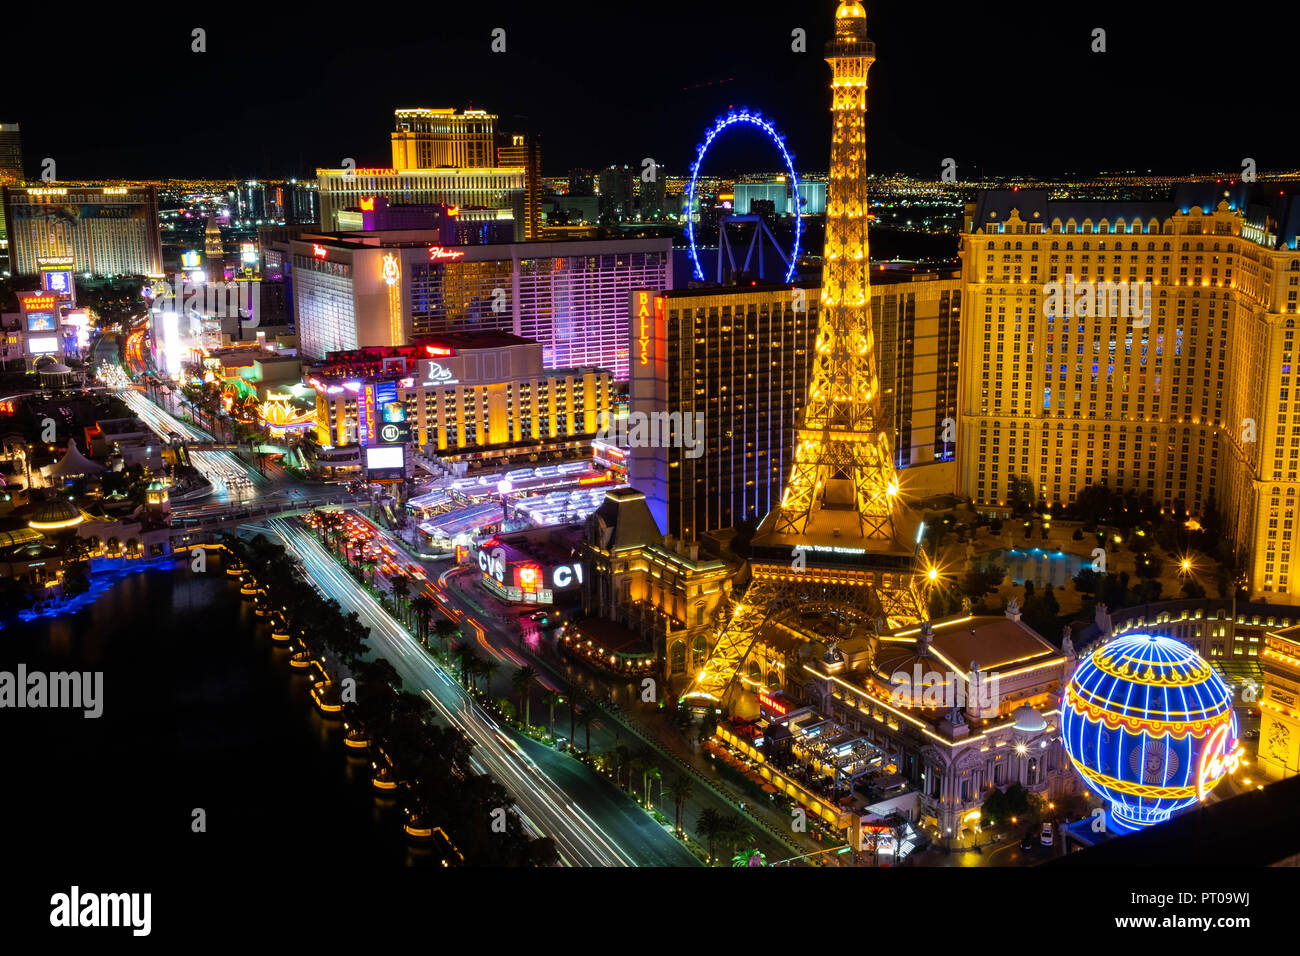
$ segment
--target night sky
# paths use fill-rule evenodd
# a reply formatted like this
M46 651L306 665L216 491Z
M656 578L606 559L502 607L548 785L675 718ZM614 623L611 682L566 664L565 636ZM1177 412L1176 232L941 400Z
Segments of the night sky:
M675 175L686 171L704 129L732 104L762 111L785 131L801 172L825 169L829 149L827 69L820 50L833 28L834 1L806 0L780 5L704 2L556 3L303 4L293 16L252 4L113 8L115 16L70 11L61 22L6 12L6 88L0 99L0 121L21 123L27 174L38 176L42 157L56 158L58 179L302 176L351 156L361 165L389 166L388 136L395 106L472 106L499 114L502 126L541 133L545 175L653 157ZM1299 4L1252 4L1217 20L1200 16L1193 5L1156 2L1099 4L891 2L867 2L869 33L879 50L870 78L869 146L872 169L936 176L944 156L957 159L959 176L1084 174L1108 170L1239 171L1242 157L1255 157L1261 173L1300 165L1291 72ZM711 172L776 169L777 153L751 132L709 152ZM190 29L206 27L208 53L190 53ZM1108 53L1090 52L1092 28L1106 28ZM808 53L791 52L791 29L807 29ZM489 51L494 27L506 29L506 53Z

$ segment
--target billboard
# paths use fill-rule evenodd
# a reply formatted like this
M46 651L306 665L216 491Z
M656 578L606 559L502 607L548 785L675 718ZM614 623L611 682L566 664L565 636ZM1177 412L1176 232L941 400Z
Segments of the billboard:
M56 353L60 351L59 340L57 336L44 336L40 337L31 337L27 339L28 354L45 354Z
M29 312L26 317L28 331L54 331L56 326L53 313L47 312Z
M374 482L395 482L403 480L405 476L405 445L368 445L364 450L367 480Z
M375 401L379 413L378 434L379 440L387 444L403 444L410 440L410 429L407 420L405 405L398 397L397 387L394 382L384 382L375 386Z

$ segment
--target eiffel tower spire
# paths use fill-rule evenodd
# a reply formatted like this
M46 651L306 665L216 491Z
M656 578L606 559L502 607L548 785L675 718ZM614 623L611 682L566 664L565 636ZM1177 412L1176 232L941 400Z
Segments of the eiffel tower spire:
M917 623L926 617L929 581L915 570L920 553L917 516L903 504L891 455L891 434L883 427L870 310L865 121L867 73L875 58L875 45L867 38L865 9L851 0L838 4L835 37L827 44L826 59L832 70L832 149L828 190L821 305L814 366L805 405L796 424L794 464L780 504L765 517L753 540L750 562L751 584L741 600L723 614L716 643L684 698L720 705L733 688L753 681L742 672L759 632L769 623L799 634L799 622L789 615L830 611L838 622L853 622L877 632Z
M858 516L858 536L887 541L896 535L893 516L899 492L890 454L890 435L881 426L880 400L871 323L865 130L867 73L875 58L875 45L867 38L865 12L859 3L842 3L836 13L836 35L826 46L826 60L832 71L832 138L817 353L807 401L797 428L794 466L774 523L777 533L805 534L816 512L829 504L852 505Z

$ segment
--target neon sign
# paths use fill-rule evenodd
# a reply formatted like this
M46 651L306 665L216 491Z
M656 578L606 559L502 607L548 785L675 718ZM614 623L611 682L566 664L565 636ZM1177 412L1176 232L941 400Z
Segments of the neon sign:
M1197 782L1197 792L1198 800L1203 801L1225 775L1237 772L1245 748L1238 746L1232 751L1228 753L1228 743L1229 723L1221 723L1215 730L1202 750L1199 764Z
M326 258L327 250L321 245L317 244L313 244L312 248L313 256L318 259L322 260Z
M24 295L19 297L24 308L28 310L34 310L49 309L54 307L57 300L57 296L53 294L36 294L34 295Z
M373 197L360 198L360 211L374 211L375 198Z
M786 716L789 710L788 706L778 701L765 691L759 691L758 696L760 707L773 712L781 716Z
M462 250L450 250L440 246L428 246L429 261L448 260L456 260L462 258L466 253Z
M648 321L650 314L648 306L649 298L649 292L643 291L638 293L638 310L640 357L640 364L646 367L649 363L649 338Z
M382 262L382 275L386 283L390 286L394 285L397 281L399 277L399 267L397 257L391 253L384 256Z
M453 349L448 347L430 345L425 347L426 353L431 356L438 356L449 357L455 354Z

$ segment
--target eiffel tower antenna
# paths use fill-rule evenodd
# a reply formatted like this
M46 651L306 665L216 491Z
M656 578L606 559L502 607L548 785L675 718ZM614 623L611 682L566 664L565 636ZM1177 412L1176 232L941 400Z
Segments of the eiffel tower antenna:
M741 670L761 626L791 607L834 609L838 617L870 622L882 620L887 631L926 619L929 580L916 572L920 538L918 517L903 504L891 454L891 434L883 427L870 310L865 120L867 73L875 58L875 45L866 37L866 15L861 3L846 0L837 7L835 37L826 45L826 59L832 70L832 143L817 351L806 403L797 422L794 464L780 503L762 522L752 543L750 588L723 620L717 643L683 699L720 704L737 681L747 682Z

